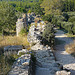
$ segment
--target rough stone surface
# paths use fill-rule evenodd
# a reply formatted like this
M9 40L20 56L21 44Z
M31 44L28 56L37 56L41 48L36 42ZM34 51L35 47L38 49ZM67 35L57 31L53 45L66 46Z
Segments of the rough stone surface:
M23 50L19 50L17 54L18 55L21 53L25 53L30 52L26 49L21 49Z
M4 47L4 55L9 55L13 53L13 54L17 54L17 53L20 49L21 51L23 47L20 45L15 45L17 46L14 45L12 46L8 46Z
M22 18L17 20L16 25L16 35L19 36L19 34L22 29L27 27L28 23L28 21L27 14L23 14Z
M71 75L71 73L64 70L62 71L58 71L57 70L56 75Z
M41 34L44 30L45 26L46 25L42 25L41 27L40 23L37 23L37 26L35 26L35 22L34 24L33 22L29 30L28 36L27 39L28 37L28 42L29 42L32 50L37 50L41 49L42 50L43 49L43 45L41 45L40 41L41 43L41 37L42 39Z
M29 75L29 71L30 69L29 65L31 56L30 54L27 54L23 55L16 60L16 62L14 62L14 63L11 70L8 75Z

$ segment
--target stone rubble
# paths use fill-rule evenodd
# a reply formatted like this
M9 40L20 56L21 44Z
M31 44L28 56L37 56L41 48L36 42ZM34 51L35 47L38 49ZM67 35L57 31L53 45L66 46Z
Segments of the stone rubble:
M16 62L14 62L14 63L11 70L8 75L29 75L29 68L30 70L29 66L31 55L30 54L27 54L23 55L16 60Z
M19 50L17 54L18 55L21 53L25 53L30 52L26 49L21 49L23 50Z
M41 45L40 41L41 43L41 38L42 38L41 34L44 30L45 29L45 25L42 25L41 27L40 23L37 23L37 27L35 26L35 22L34 25L31 26L29 30L28 37L27 36L28 40L28 41L30 44L31 46L32 44L35 45L31 47L32 50L36 50L34 49L38 50L40 46L41 49L42 51L43 45Z
M23 46L19 45L15 45L17 46L14 45L12 46L5 46L4 49L4 55L7 56L13 54L18 54L16 53L20 50L22 50Z
M65 70L61 71L57 71L56 74L57 75L71 75L71 73L70 72L66 72Z

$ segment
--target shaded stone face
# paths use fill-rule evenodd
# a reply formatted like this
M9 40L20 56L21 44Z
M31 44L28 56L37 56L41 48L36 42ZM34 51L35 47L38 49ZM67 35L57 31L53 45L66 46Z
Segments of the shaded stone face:
M19 50L21 50L23 47L21 45L17 45L15 46L8 46L4 47L4 55L7 55L5 56L13 54L17 54Z
M26 54L24 55L23 55L17 59L13 65L11 70L10 71L8 75L31 75L29 74L30 72L30 65L29 67L30 62L31 58L30 60L31 56L30 54Z

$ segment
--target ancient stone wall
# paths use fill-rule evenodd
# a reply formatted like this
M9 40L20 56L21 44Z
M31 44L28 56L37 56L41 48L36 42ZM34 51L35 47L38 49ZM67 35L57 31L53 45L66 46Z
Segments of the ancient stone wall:
M35 72L35 66L34 67L35 63L32 61L32 58L31 55L29 51L27 51L26 49L22 49L22 50L20 50L18 54L21 52L24 52L25 54L24 55L21 55L21 57L19 57L14 63L9 73L8 73L8 75L34 75L35 73L34 72ZM26 53L25 52L26 52Z
M23 28L27 28L28 23L27 14L23 14L22 18L18 19L16 23L16 34L18 37L20 32Z
M63 65L60 64L60 62L56 61L55 58L53 51L54 50L50 50L52 49L48 46L49 45L45 46L41 44L41 39L42 41L41 37L41 35L42 37L41 32L42 34L45 28L45 26L43 22L40 23L36 23L38 24L36 26L35 23L31 26L29 31L28 38L28 42L30 43L31 49L32 50L35 52L36 62L37 67L36 74L37 75L41 74L42 75L56 75L54 74L59 75L70 75L70 72L65 71L64 73L63 69ZM39 70L40 68L41 72ZM42 25L40 24L42 23Z

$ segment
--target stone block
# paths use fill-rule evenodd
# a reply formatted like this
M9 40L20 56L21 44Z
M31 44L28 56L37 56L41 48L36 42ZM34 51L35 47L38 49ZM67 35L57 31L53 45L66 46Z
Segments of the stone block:
M58 71L57 70L56 75L71 75L71 72L68 72L64 70L60 71Z

